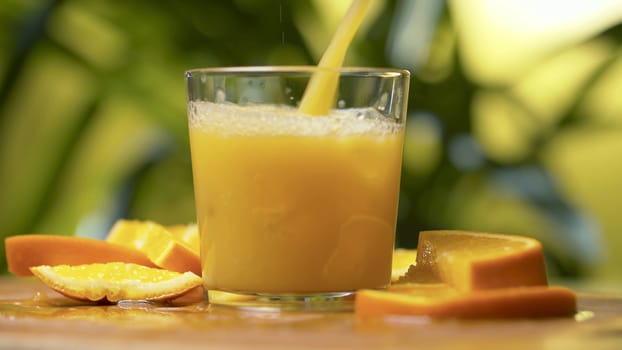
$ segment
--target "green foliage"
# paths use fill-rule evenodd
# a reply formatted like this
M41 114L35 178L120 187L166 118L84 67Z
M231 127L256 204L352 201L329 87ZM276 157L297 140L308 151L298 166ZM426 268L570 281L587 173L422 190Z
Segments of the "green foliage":
M0 10L0 159L0 237L26 233L47 233L101 237L118 217L152 219L168 225L195 221L185 108L184 71L191 68L217 66L315 64L318 54L309 43L327 40L325 28L308 26L323 24L317 1L304 0L173 1L8 1ZM585 116L582 106L595 87L620 60L621 27L617 25L589 40L605 40L615 47L614 54L598 65L552 125L538 124L537 112L519 98L511 86L489 86L473 81L465 71L451 15L445 10L432 41L429 61L415 72L412 80L397 241L398 246L414 247L419 229L458 228L530 234L544 240L555 274L573 276L586 274L598 253L597 230L560 184L545 157L550 146L569 131L604 127ZM479 125L473 111L482 93L502 99L523 125L534 125L533 132L524 138L525 150L517 156L503 158L496 145L486 147L478 132ZM386 50L396 14L396 1L383 1L366 32L354 42L346 63L364 66L391 66ZM0 259L0 272L6 267Z

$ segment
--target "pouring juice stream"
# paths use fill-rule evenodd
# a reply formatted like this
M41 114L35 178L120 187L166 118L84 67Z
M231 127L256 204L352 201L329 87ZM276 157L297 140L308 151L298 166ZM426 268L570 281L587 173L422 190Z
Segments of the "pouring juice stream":
M313 115L327 115L335 101L335 96L338 84L339 76L337 69L342 66L347 50L353 38L364 18L370 6L371 0L354 0L334 35L328 47L324 53L318 65L319 70L313 75L306 89L300 104L299 110L303 113Z

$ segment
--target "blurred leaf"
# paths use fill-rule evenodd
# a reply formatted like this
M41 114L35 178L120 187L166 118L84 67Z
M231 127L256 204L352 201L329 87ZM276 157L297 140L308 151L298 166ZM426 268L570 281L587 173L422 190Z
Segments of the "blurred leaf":
M323 0L147 1L9 1L0 8L0 78L0 235L37 232L102 236L117 217L133 217L171 223L188 223L194 216L186 118L184 71L191 68L236 65L313 64L324 49L346 4ZM413 68L396 245L414 247L419 229L460 228L529 234L542 239L557 274L581 276L589 273L601 254L600 227L611 237L619 220L612 212L616 205L599 182L615 188L621 170L610 164L604 140L619 126L622 107L617 96L622 80L622 25L618 23L595 32L564 46L558 43L539 48L536 56L515 57L489 43L479 48L496 51L478 60L469 55L465 24L484 25L476 16L491 16L461 2L407 1L391 0L377 3L349 51L347 63L365 66L390 66L392 61ZM471 68L494 58L494 69L503 68L514 79L496 80L477 79ZM475 39L499 38L500 30ZM590 174L590 166L602 167L601 174ZM491 10L518 4L495 3ZM590 215L586 208L596 209L599 215ZM509 34L525 37L528 31Z

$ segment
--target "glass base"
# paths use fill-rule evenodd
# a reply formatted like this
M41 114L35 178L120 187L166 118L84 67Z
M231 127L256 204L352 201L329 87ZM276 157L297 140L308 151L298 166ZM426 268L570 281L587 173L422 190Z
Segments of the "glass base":
M209 304L214 306L231 307L249 311L262 311L269 312L292 311L311 311L334 312L349 312L353 310L354 306L354 292L337 292L306 294L275 294L253 293L234 293L218 291L210 291L205 294L205 299Z

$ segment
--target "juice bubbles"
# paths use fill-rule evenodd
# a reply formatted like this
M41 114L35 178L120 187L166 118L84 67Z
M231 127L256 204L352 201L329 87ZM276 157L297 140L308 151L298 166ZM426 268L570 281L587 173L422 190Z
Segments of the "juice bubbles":
M399 189L403 138L403 122L383 115L377 108L363 107L335 109L326 116L310 116L299 113L296 108L265 102L268 98L256 92L270 90L265 83L261 89L251 94L229 92L228 96L244 103L218 102L227 86L213 94L213 101L189 98L189 127L197 218L200 231L203 279L206 288L243 293L278 295L314 295L354 291L361 288L381 288L389 285ZM382 103L396 109L395 103L402 101L385 94ZM253 104L248 98L262 101ZM381 84L391 90L391 85Z

